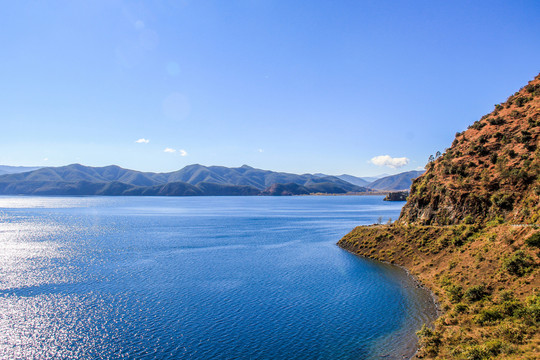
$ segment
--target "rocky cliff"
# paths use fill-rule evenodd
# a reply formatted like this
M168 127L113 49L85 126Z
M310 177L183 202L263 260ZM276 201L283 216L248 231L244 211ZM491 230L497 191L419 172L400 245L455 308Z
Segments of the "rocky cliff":
M444 225L465 222L487 221L499 218L512 223L540 223L540 151L539 147L540 123L540 75L513 95L504 103L496 105L494 110L470 126L466 131L457 134L450 148L441 156L428 164L426 173L413 182L409 199L401 214L400 222Z

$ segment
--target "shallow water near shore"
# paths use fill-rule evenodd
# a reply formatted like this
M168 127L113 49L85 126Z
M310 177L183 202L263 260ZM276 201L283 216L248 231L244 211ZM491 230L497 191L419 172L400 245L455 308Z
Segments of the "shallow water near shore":
M47 358L228 359L399 359L413 354L416 342L414 332L437 315L430 293L421 288L400 268L354 256L336 246L336 242L355 226L398 217L403 202L382 202L382 196L309 196L292 197L0 197L0 358Z

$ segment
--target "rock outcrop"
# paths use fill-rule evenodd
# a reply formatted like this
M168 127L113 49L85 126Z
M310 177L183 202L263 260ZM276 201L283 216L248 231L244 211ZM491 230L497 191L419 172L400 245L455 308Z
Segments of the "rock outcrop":
M506 102L495 106L494 111L484 116L469 127L466 131L457 134L452 146L440 157L427 165L427 171L413 182L410 196L400 216L400 223L414 223L444 225L475 221L488 221L497 218L516 224L527 223L540 223L540 151L539 147L540 125L540 75L509 98Z

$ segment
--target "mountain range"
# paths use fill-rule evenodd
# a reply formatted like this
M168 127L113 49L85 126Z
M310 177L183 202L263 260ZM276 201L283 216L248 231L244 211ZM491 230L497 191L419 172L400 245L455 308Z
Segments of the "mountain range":
M103 167L91 167L77 164L58 167L33 168L1 166L0 170L12 172L0 176L0 194L53 195L123 195L174 196L229 195L299 195L319 193L324 194L340 194L364 192L375 190L401 190L410 188L413 178L421 174L421 172L409 172L383 178L370 183L363 179L349 175L333 176L321 174L295 174L258 169L245 165L235 168L219 166L205 166L197 164L187 166L180 170L167 173L142 172L122 168L114 165Z

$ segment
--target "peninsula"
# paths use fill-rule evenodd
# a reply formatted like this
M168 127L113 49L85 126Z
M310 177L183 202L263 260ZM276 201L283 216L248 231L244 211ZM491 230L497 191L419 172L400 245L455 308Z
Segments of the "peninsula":
M463 132L457 133L452 145L443 155L427 164L426 173L414 180L407 202L398 220L394 224L357 227L338 242L339 246L361 256L394 263L406 268L434 293L441 307L442 314L432 327L426 325L418 332L420 348L415 358L433 359L538 359L540 352L540 229L540 152L539 146L540 126L540 75Z

